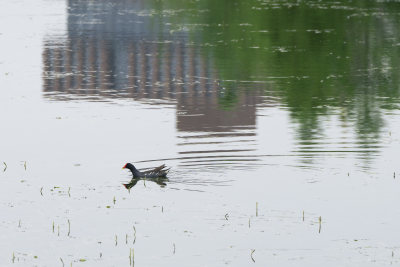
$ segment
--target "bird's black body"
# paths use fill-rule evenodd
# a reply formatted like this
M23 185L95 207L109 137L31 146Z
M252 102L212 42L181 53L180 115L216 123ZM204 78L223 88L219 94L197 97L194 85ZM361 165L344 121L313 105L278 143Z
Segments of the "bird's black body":
M141 171L137 170L133 164L129 163L128 163L122 168L126 168L128 169L132 172L133 176L133 178L166 178L169 168L167 170L165 164L162 165L153 169L152 169L145 171Z

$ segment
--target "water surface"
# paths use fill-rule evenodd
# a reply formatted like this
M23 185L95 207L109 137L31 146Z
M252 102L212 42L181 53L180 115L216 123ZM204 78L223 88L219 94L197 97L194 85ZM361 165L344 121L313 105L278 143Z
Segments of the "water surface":
M395 1L196 1L184 2L171 0L157 1L43 1L0 2L0 42L2 46L0 65L2 144L0 154L5 170L1 175L0 202L4 216L0 221L2 265L38 266L77 265L127 266L133 262L129 257L132 248L136 266L244 266L249 265L300 266L384 266L398 263L400 254L397 229L400 212L396 207L398 200L397 156L399 149L399 4ZM142 168L166 164L172 167L168 181L138 181L128 190L121 184L129 182L130 174L120 168L129 161Z

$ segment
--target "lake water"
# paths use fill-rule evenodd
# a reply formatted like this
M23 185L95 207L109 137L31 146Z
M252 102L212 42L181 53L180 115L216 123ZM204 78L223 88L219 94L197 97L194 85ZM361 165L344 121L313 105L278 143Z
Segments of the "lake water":
M0 0L0 125L0 208L0 266L351 266L387 266L400 264L400 236L398 229L400 218L400 171L398 161L400 146L400 4L396 1L241 1L235 0L211 1L139 0L99 1ZM142 180L128 191L122 184L130 181L131 173L120 168L127 162L132 162L140 169L165 164L172 168L164 185Z

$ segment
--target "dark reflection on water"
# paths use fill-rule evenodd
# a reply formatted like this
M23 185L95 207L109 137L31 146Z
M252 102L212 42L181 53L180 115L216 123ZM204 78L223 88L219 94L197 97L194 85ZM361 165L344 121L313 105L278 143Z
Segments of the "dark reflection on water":
M257 111L277 107L287 110L295 133L296 147L286 155L298 155L306 163L310 163L313 158L330 154L341 157L355 152L361 158L375 157L382 148L382 134L385 124L385 114L399 109L400 20L398 15L400 5L394 1L323 1L244 1L232 0L216 1L206 0L186 2L172 0L156 1L89 1L69 0L68 5L67 36L49 36L45 41L43 56L44 98L51 100L111 101L115 99L131 99L135 101L156 100L175 107L182 157L186 159L193 155L196 161L188 160L184 164L208 164L216 166L234 162L235 157L247 167L264 156L265 151L257 152L256 135ZM326 137L333 128L342 131L337 137ZM241 145L222 149L218 146L225 143ZM331 120L337 120L336 126L326 126ZM217 154L217 160L209 159Z
M141 180L145 182L148 181L153 182L157 184L161 187L165 187L167 185L168 179L166 178L133 178L129 183L123 184L126 189L129 190L130 190Z

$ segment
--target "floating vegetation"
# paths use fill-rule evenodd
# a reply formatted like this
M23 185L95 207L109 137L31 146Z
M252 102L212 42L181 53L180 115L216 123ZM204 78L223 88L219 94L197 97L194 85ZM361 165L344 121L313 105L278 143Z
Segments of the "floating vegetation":
M6 162L3 162L4 166L5 166L3 170L4 173L7 169L7 165Z
M12 254L12 263L16 262L15 261L15 257L16 259L14 252Z
M80 262L86 262L88 260L81 258L83 259L79 259Z
M113 198L113 203L115 206L116 200L115 195Z
M25 160L24 165L25 172L27 169L27 162Z
M302 219L304 223L305 218L305 214L304 209L302 213Z
M255 251L255 249L253 249L252 248L251 253L250 257L251 255L251 259L255 264L255 260L253 256L253 255Z

